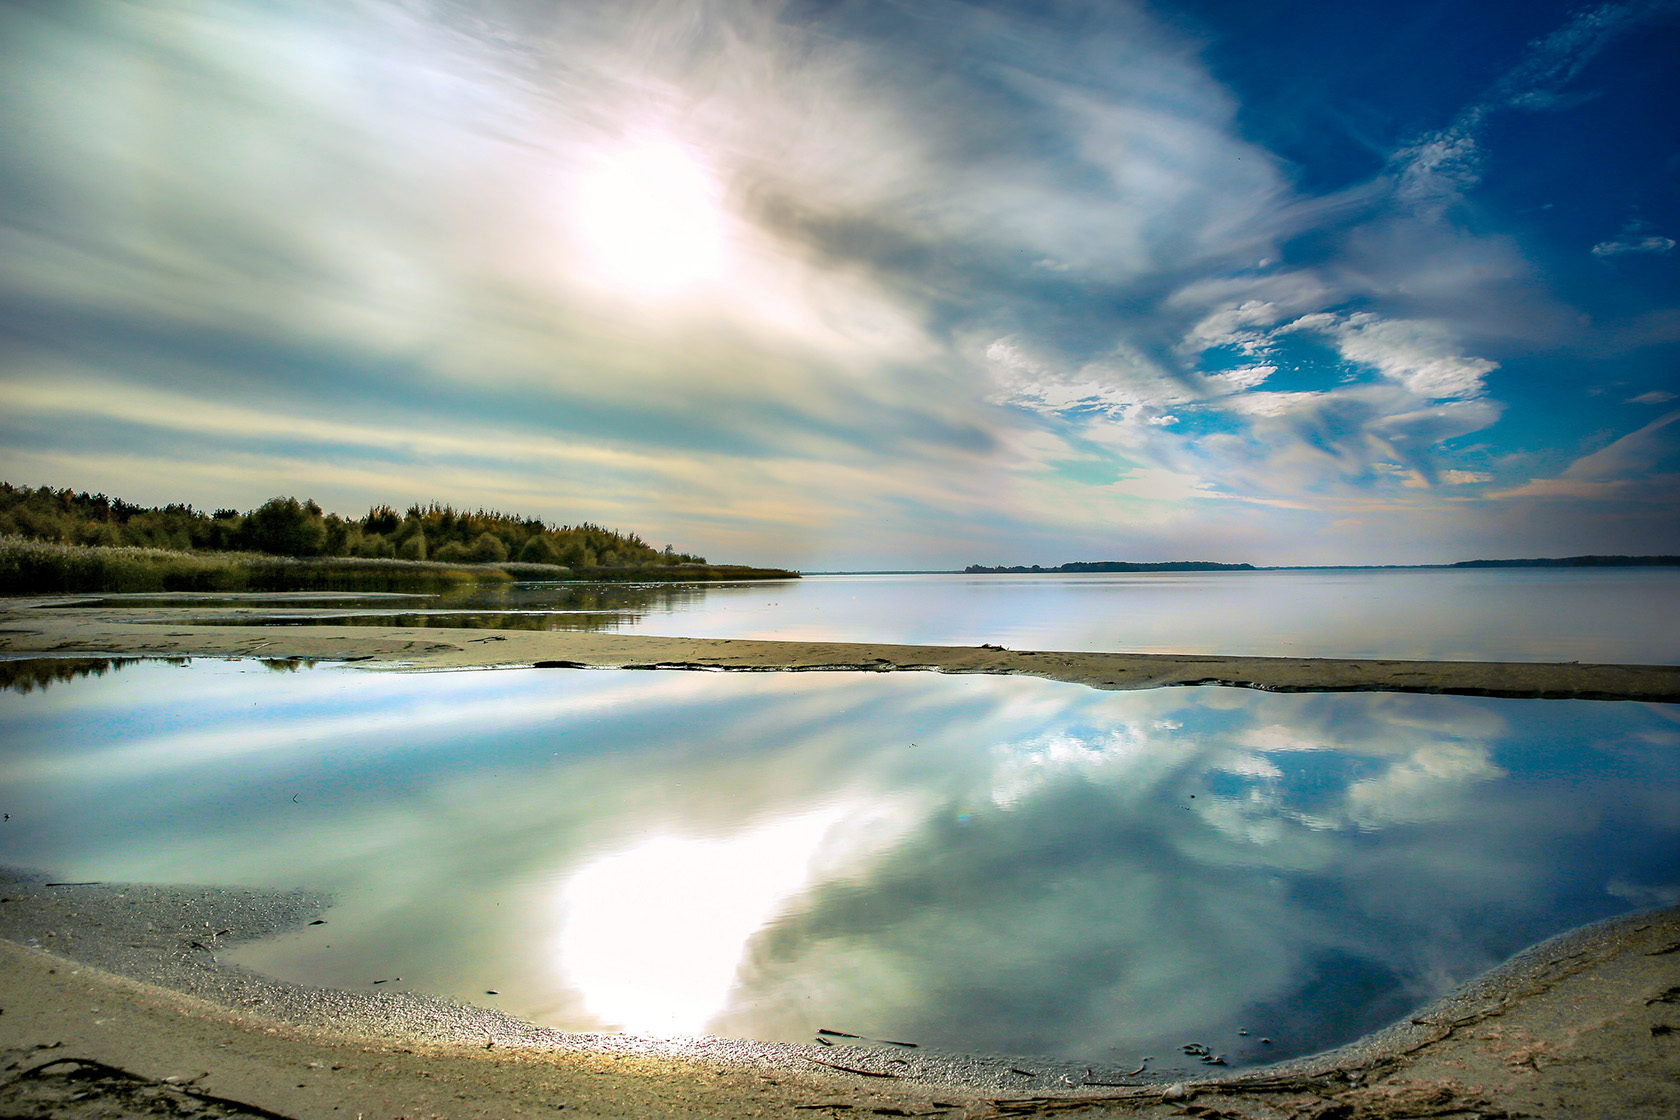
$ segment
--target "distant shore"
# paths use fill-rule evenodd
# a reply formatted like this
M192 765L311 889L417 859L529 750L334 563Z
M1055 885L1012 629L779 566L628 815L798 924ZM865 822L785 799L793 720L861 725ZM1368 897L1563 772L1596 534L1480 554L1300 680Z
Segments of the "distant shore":
M1534 568L1589 568L1680 567L1680 555L1580 555L1554 558L1478 559L1437 564L1335 565L1262 565L1201 561L1144 562L1117 561L1071 562L1053 566L1031 565L990 566L972 564L961 570L963 574L1078 574L1302 571L1394 571ZM836 574L933 574L929 573L831 573Z
M1007 650L996 646L926 646L880 643L683 638L581 631L475 630L409 627L229 625L220 613L203 607L135 608L116 602L58 610L52 598L0 599L0 653L17 656L196 656L355 661L377 666L424 669L458 669L502 667L672 669L763 671L928 671L1032 676L1111 690L1213 684L1286 692L1383 691L1526 698L1680 702L1680 666L1264 657ZM191 625L218 616L218 625Z

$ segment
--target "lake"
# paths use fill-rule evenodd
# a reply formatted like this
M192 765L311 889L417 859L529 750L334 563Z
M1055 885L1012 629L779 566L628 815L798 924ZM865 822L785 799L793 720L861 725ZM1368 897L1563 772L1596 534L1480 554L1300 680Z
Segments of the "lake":
M339 598L311 607L292 600L230 603L225 620L607 630L668 636L786 639L962 645L999 644L1018 649L1320 657L1676 664L1680 656L1680 568L1621 569L1423 569L1047 575L828 575L792 581L730 585L654 585L518 584L434 597Z
M1276 695L1212 686L1115 693L1027 678L851 673L749 674L514 669L422 674L203 660L130 663L103 673L0 692L0 861L69 878L327 889L339 896L325 923L242 949L235 960L283 979L350 988L386 985L451 995L562 1028L810 1041L820 1029L970 1052L1047 1055L1165 1071L1193 1063L1180 1046L1201 1041L1235 1067L1315 1051L1381 1026L1533 941L1598 917L1680 900L1680 709L1666 705L1379 694ZM811 582L823 604L863 583Z

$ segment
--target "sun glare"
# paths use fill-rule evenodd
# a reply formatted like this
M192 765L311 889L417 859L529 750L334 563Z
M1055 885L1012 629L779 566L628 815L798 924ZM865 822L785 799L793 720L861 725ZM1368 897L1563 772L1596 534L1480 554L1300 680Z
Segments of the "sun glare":
M659 296L674 293L722 274L726 242L721 190L713 174L689 147L664 136L636 142L601 154L582 174L575 202L575 222L595 278L635 294Z
M579 992L589 1010L605 1022L636 1033L666 1036L697 1034L725 1007L747 944L809 880L813 856L839 813L827 809L787 819L723 839L658 836L584 867L562 889L563 926L558 945L558 963L565 980Z

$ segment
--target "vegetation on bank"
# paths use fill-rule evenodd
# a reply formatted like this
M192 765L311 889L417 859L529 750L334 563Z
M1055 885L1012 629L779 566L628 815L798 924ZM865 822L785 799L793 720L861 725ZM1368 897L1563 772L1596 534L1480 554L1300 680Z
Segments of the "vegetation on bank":
M709 582L799 578L796 572L728 565L699 565L570 569L561 566L517 563L456 565L416 560L353 558L299 558L250 553L199 553L153 548L68 545L0 536L0 594L183 591L189 592L322 591L440 593L472 585L523 580L583 580L595 582Z
M356 558L293 558L250 553L198 553L152 548L69 545L0 536L0 594L94 592L190 591L194 592L314 590L380 592L440 592L474 583L510 581L515 573L501 567L457 567L431 562ZM561 567L513 566L526 568L523 578L568 578L571 572Z
M411 506L403 515L388 506L376 506L358 520L324 512L315 501L279 496L246 513L224 508L207 514L186 505L143 507L97 494L0 484L0 593L301 590L439 592L474 583L568 579L617 582L660 582L798 578L793 571L707 564L703 557L650 546L639 537L591 524L552 526L540 520L480 510L469 513L444 505Z
M388 505L374 506L360 519L325 512L315 501L279 496L248 512L220 508L208 514L181 503L148 508L105 496L63 489L16 487L0 481L0 534L61 544L162 549L181 552L243 552L298 558L323 557L501 564L507 562L566 566L573 569L705 565L704 557L651 546L634 533L622 533L589 523L554 526L535 518L482 510L467 512L436 503L412 506L401 514Z

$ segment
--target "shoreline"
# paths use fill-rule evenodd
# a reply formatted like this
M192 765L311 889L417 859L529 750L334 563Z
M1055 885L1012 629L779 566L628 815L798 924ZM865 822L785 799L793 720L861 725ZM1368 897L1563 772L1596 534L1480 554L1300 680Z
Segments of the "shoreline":
M1014 650L998 647L746 639L680 638L588 631L549 631L363 626L230 625L225 611L190 606L142 609L118 605L55 610L60 599L0 599L0 654L15 656L259 657L264 659L354 661L370 668L407 670L501 668L685 669L711 671L923 671L1030 676L1115 690L1210 684L1283 692L1382 691L1517 698L1609 700L1680 704L1680 665L1619 665L1070 652Z
M879 1050L817 1051L815 1046L570 1034L533 1026L497 1012L412 993L361 993L279 984L217 961L201 937L227 937L227 946L307 922L326 900L312 894L116 884L59 884L0 874L0 1109L16 1108L13 1089L48 1091L62 1074L65 1093L90 1091L84 1079L95 1066L127 1073L110 1092L144 1086L173 1102L153 1113L128 1105L131 1115L174 1115L198 1093L251 1107L202 1115L491 1117L516 1115L655 1116L922 1115L961 1118L1020 1115L1310 1117L1377 1120L1423 1117L1660 1117L1680 1105L1680 907L1619 916L1543 941L1382 1031L1319 1055L1194 1080L1058 1087L998 1085L995 1060L979 1059L972 1076L916 1077L893 1073Z

